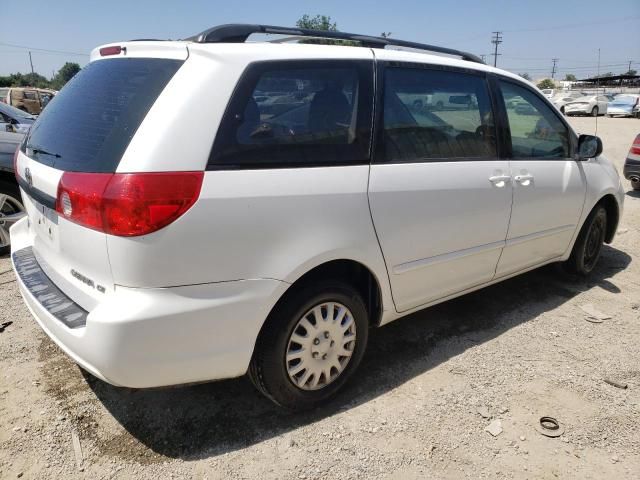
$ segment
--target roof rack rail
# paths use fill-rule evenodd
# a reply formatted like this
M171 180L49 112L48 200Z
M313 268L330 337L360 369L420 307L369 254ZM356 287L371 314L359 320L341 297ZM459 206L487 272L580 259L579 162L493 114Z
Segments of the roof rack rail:
M200 43L244 43L250 35L255 33L288 35L296 37L311 37L353 41L360 42L364 47L375 48L384 48L389 45L422 50L456 56L468 61L485 64L480 58L473 54L453 49L425 44L395 39L333 31L316 30L253 24L227 24L225 25L215 26L185 40Z

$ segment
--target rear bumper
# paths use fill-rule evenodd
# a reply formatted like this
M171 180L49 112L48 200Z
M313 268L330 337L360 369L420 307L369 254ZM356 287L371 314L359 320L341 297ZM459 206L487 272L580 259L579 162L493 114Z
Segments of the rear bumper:
M28 282L24 281L15 264L14 254L30 247L25 218L12 228L12 261L21 293L30 311L45 333L80 366L97 377L113 385L137 388L155 387L213 380L243 375L248 367L257 335L276 298L287 286L280 281L267 279L236 281L182 287L145 289L118 287L95 308L87 312L85 324L71 328L59 319ZM32 268L40 269L36 261Z
M624 165L623 172L625 178L629 180L632 176L636 177L640 177L640 160L634 160L627 158Z

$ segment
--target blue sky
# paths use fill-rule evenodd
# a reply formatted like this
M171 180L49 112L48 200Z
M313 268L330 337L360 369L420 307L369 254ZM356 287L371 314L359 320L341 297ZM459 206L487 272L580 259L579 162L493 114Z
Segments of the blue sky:
M521 73L526 72L536 79L549 75L553 58L558 58L559 77L573 72L578 78L596 73L598 48L601 49L601 72L624 72L632 59L632 67L640 72L640 0L617 0L609 3L586 0L523 1L477 0L440 1L396 0L386 2L326 0L322 2L292 1L269 2L252 0L223 1L107 0L102 2L82 0L34 0L14 3L20 14L4 15L0 35L0 75L30 70L27 49L9 45L33 47L32 53L35 70L48 77L66 61L76 61L82 65L88 60L88 52L95 46L109 42L134 38L182 38L217 24L230 23L259 23L290 26L304 13L330 15L344 31L379 35L382 31L391 32L394 37L466 50L479 55L492 53L491 31L504 31L497 66ZM34 48L80 53L80 55L39 51Z

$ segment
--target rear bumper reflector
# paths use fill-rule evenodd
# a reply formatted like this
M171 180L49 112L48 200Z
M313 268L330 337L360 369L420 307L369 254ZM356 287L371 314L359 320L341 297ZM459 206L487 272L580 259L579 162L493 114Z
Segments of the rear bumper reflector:
M12 258L17 272L25 287L31 294L49 313L70 329L85 327L88 313L69 298L48 278L38 263L31 246L12 253Z

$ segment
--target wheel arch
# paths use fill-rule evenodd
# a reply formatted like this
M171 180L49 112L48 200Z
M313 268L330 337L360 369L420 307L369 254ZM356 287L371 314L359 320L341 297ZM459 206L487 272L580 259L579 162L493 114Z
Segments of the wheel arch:
M320 281L333 279L347 282L359 291L363 299L369 315L369 322L372 327L380 325L383 309L383 294L381 281L371 268L359 261L348 258L340 258L325 261L316 265L300 274L280 296L270 311L260 331L260 336L271 315L287 297L294 295L307 285Z
M607 228L605 238L605 242L609 244L613 241L618 226L620 210L617 200L613 194L606 194L596 203L592 209L600 205L604 207L607 213Z

